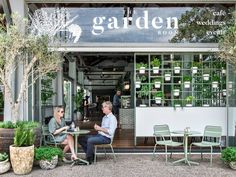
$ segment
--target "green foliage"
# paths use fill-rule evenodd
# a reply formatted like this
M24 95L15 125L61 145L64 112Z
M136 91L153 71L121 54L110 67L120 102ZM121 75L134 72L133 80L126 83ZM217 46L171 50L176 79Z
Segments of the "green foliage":
M159 97L163 98L163 92L161 91L156 91L158 92L153 92L152 94L154 98Z
M0 92L0 108L4 108L4 97L3 92Z
M16 147L29 146L33 145L35 140L35 135L34 130L32 126L32 124L23 124L23 123L18 125L15 131L14 138L14 144Z
M193 61L192 66L195 67L201 68L202 66L202 62L194 62Z
M152 79L152 81L153 85L155 82L159 82L162 83L162 78L156 78Z
M139 67L143 67L147 68L147 64L142 62L138 63L136 63L136 69L139 70L141 68Z
M183 77L183 81L185 82L186 81L190 81L191 83L192 77L187 75L186 75L184 76Z
M215 75L213 76L212 77L212 81L219 82L220 81L220 77L216 75Z
M161 64L159 59L157 57L153 56L151 62L150 62L152 67L160 67Z
M58 158L61 159L62 159L63 155L63 151L59 148L55 147L38 147L40 148L35 148L35 154L34 159L37 160L50 160L48 161L52 160L52 159L54 156L58 155Z
M0 161L6 161L4 160L8 159L8 155L5 151L4 153L0 153Z
M173 61L173 66L176 67L181 67L181 62L179 61Z
M192 104L192 101L196 98L193 96L189 96L185 98L185 103L188 104Z
M228 147L224 149L221 153L221 159L226 162L236 162L236 147Z
M53 91L52 87L52 83L53 79L57 78L56 77L56 73L48 73L41 81L42 88L41 91L41 100L43 105L46 105L47 101L54 95L57 93Z
M78 111L82 111L81 108L83 107L81 107L84 96L84 90L82 89L78 89L76 94L74 98L75 104L76 104L76 108Z
M141 98L147 97L149 94L149 85L143 85L142 84L141 89L138 93L138 97Z
M0 122L0 128L4 128L11 129L24 126L27 127L31 128L35 128L39 126L39 123L38 122L28 121L18 121L15 123L14 123L11 121L6 121L4 122Z

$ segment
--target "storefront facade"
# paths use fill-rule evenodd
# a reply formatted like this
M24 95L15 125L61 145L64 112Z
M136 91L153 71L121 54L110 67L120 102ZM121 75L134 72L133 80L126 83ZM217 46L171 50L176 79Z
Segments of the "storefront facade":
M127 65L124 70L115 69L113 79L117 80L114 75L122 74L123 83L128 80L130 87L123 99L129 98L130 106L121 108L121 113L126 117L123 121L130 119L126 126L134 129L134 142L137 138L153 136L153 125L166 123L173 129L183 129L187 127L202 132L206 125L221 125L223 129L223 137L231 137L224 139L224 146L228 141L232 145L235 134L235 77L231 66L217 58L219 37L226 31L224 27L232 22L232 13L235 8L235 1L203 1L199 2L193 1L139 1L90 1L94 3L77 0L71 1L49 1L29 0L21 2L8 1L12 12L17 11L22 15L30 15L32 21L45 12L48 17L56 23L59 18L65 19L57 24L62 26L56 34L62 39L60 47L56 47L56 50L66 52L68 57L68 65L61 67L68 68L67 75L64 71L59 72L52 86L56 94L51 101L51 105L64 104L63 95L68 94L69 99L67 116L69 120L73 115L73 106L72 95L75 94L78 86L87 90L94 100L97 93L102 93L102 84L106 87L105 91L111 98L112 90L116 89L115 82L109 85L93 81L98 79L95 75L103 77L105 70L87 70L83 68L102 67L95 62L100 60L99 56L114 56L116 65L120 61L125 61ZM42 86L40 83L29 89L28 98L21 110L22 117L26 117L30 120L39 120L48 115L42 112L41 95ZM155 58L159 64L159 72L155 73L153 67ZM142 72L138 71L142 63L147 68ZM197 72L193 71L194 64L198 67ZM190 81L190 86L185 86L185 81ZM213 81L218 81L218 86L213 86ZM209 79L204 78L203 74L209 74ZM38 33L40 26L35 28L35 33ZM156 86L155 81L160 80L160 85ZM128 79L124 80L128 71ZM158 102L156 98L158 94L160 98ZM175 67L180 67L178 72ZM166 74L170 74L168 80ZM4 110L6 116L8 111ZM190 108L188 104L193 104Z

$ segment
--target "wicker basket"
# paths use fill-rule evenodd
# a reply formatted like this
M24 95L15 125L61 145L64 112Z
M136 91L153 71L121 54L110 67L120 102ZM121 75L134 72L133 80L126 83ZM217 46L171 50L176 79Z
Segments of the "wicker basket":
M40 160L39 162L39 166L43 169L48 170L52 169L56 167L58 162L58 156L57 155L53 157L51 161L45 160Z

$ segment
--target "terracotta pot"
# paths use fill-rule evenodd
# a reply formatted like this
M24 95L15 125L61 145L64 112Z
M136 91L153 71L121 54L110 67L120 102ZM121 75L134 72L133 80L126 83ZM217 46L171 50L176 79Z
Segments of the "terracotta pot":
M10 168L10 164L9 159L4 160L6 161L0 161L0 174L7 172Z
M34 156L34 145L25 147L16 147L13 145L11 145L10 148L10 158L13 170L15 174L27 174L31 172L33 166Z

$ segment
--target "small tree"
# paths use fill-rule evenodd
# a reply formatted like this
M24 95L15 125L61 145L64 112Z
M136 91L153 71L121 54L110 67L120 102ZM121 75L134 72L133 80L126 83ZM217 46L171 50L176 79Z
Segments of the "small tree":
M61 58L60 53L49 50L49 41L47 36L38 36L32 35L28 33L28 28L27 21L23 19L16 15L12 16L13 20L13 24L6 26L4 24L4 15L0 15L0 74L0 81L4 86L5 92L5 96L9 101L11 107L12 121L15 122L19 119L19 108L23 98L23 96L29 86L35 82L38 78L44 76L49 73L58 71L60 68ZM23 66L23 70L22 79L19 83L20 85L19 90L20 91L14 94L14 89L11 84L12 76L16 70L19 66ZM25 33L20 32L19 27L18 29L19 24L25 24ZM33 82L28 82L30 77L33 77Z
M227 28L225 33L222 37L219 43L219 47L220 51L219 53L219 57L229 63L235 66L236 69L236 12L234 12L234 23L228 28Z

